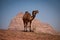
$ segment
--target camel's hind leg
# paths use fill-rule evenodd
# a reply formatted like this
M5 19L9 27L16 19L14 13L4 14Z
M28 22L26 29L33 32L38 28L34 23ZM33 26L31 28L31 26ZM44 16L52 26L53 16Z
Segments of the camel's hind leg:
M27 32L27 22L25 22L24 25L24 31Z

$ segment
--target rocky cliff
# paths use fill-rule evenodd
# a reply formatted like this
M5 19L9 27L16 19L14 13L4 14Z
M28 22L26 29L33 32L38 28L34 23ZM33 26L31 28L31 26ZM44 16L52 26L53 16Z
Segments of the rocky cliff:
M32 22L32 26L31 24L32 27L31 28L34 32L39 33L44 32L42 33L47 33L54 34L55 32L51 25L50 24L41 22L40 20L34 19ZM18 13L11 21L9 25L9 28L7 29L12 30L24 30L24 26L22 18L24 14L25 13L20 12L22 13Z

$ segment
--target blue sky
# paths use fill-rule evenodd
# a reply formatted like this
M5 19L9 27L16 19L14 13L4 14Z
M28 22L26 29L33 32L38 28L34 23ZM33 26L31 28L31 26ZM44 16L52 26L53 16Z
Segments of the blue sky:
M0 29L7 29L10 22L13 17L17 15L16 14L19 12L23 12L28 11L31 13L32 11L37 9L38 11L39 9L39 14L37 14L36 18L43 22L46 22L50 24L51 26L52 24L52 27L58 31L60 31L60 17L59 19L60 15L60 1L58 0L0 0Z

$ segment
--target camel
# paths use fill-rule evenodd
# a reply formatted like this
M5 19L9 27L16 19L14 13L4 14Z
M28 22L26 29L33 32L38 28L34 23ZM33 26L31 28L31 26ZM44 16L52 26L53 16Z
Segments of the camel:
M30 33L32 30L31 29L31 25L32 21L36 16L37 13L39 13L38 10L34 10L33 12L32 10L32 17L31 15L27 10L23 16L23 20L24 26L24 31L27 32L27 27L28 23L30 23L29 28Z

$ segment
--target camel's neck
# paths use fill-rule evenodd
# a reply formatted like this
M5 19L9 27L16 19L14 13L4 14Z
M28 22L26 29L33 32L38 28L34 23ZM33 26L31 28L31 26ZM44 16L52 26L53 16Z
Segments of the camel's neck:
M33 19L34 19L36 15L32 15Z
M37 15L32 15L32 21L36 16Z

